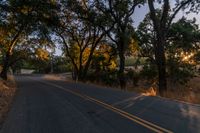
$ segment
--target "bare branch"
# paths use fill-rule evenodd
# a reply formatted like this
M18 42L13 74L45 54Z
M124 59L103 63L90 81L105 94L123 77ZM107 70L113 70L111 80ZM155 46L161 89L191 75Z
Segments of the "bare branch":
M192 2L192 0L188 0L186 1L181 3L179 6L177 5L176 9L170 18L166 28L168 29L166 30L168 30L173 20L179 11L185 6L191 2Z

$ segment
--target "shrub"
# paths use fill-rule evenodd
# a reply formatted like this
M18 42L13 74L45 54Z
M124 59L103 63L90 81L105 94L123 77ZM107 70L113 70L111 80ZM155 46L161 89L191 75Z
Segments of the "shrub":
M194 78L195 73L194 75L194 69L192 65L191 64L187 64L181 63L183 64L174 64L171 66L168 65L168 70L169 68L168 72L170 81L174 83L186 84L193 76Z
M127 73L127 75L128 79L132 82L134 86L138 86L138 81L139 83L140 76L139 72L135 72L134 70L129 70Z
M86 75L86 80L93 82L100 82L107 85L111 86L116 85L118 84L117 73L117 71L104 71L96 72L92 71L94 72L88 72L87 77Z
M99 76L100 80L100 82L101 82L107 85L112 86L117 84L118 82L117 75L117 71L110 71L106 72L101 72Z
M88 72L87 76L84 78L88 81L93 82L98 81L98 74L96 74L93 72Z
M140 73L141 77L145 78L147 80L152 82L156 80L158 75L158 72L155 65L149 64L145 64L143 68Z

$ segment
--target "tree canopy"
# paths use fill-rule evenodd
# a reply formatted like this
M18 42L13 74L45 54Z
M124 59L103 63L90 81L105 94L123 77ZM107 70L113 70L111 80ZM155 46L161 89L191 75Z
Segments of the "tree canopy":
M199 14L200 6L199 0L179 0L175 1L163 0L56 0L17 0L2 0L0 3L0 58L2 69L0 76L5 80L7 77L7 73L10 67L17 66L16 64L22 60L30 59L31 64L44 64L49 68L56 64L63 67L60 62L66 63L68 68L72 71L74 79L85 81L89 75L96 73L105 73L109 75L102 77L115 82L124 90L127 86L128 78L138 81L138 77L154 77L156 84L161 95L167 90L167 85L169 80L173 82L185 82L183 77L192 77L197 69L200 57L200 52L199 48L200 42L200 37L199 24L197 24L195 18L191 20L184 16L176 18L180 11L184 11L187 14L194 13ZM135 27L133 23L137 18L134 17L136 11L143 7L147 6L149 10L148 14L144 14L144 20L140 22L139 26ZM134 72L130 72L126 65L126 58L131 57L136 58L133 62ZM54 51L55 47L60 47L62 51L62 57L59 58L55 56L49 51ZM58 62L53 59L57 58ZM58 67L55 67L58 72Z

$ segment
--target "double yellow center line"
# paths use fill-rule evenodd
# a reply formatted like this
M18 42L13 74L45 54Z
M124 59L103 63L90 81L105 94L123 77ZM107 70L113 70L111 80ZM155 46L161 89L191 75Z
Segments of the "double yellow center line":
M174 133L171 131L154 124L150 122L140 118L132 114L126 112L113 106L103 102L91 97L84 94L67 89L61 86L59 86L55 84L45 82L41 81L38 81L48 85L50 85L63 90L67 92L82 98L94 103L118 114L128 119L145 127L148 129L149 129L157 133Z

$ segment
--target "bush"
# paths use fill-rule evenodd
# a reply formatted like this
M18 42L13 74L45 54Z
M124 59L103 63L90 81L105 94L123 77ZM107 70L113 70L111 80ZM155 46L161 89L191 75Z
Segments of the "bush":
M117 84L118 83L117 72L118 71L110 71L106 72L101 72L99 76L100 80L100 82L101 82L107 85L112 86Z
M98 81L98 75L93 72L88 72L87 76L85 78L86 82L87 81L93 82Z
M136 72L133 70L129 70L127 73L127 75L128 79L132 82L134 86L138 86L138 84L140 77L140 73Z
M86 80L93 82L100 82L107 85L111 86L116 85L118 84L117 73L117 71L102 71L97 73L93 72L89 72L86 77Z
M168 71L170 81L174 83L186 84L193 76L194 78L195 73L194 75L194 69L192 65L188 64L176 64L172 66L171 66L168 68L169 70L168 69L169 73Z
M142 77L149 81L153 81L152 82L156 80L158 75L158 72L155 65L149 64L145 64L141 72L140 73L141 77Z

